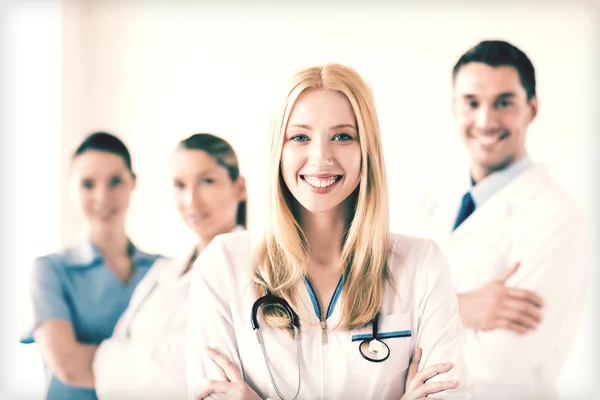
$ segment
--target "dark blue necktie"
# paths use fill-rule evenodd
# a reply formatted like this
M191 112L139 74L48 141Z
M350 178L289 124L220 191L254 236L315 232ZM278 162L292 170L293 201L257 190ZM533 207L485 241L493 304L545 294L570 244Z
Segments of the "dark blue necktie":
M473 199L469 191L463 197L461 207L458 214L456 221L453 228L453 231L465 221L474 211L476 207Z

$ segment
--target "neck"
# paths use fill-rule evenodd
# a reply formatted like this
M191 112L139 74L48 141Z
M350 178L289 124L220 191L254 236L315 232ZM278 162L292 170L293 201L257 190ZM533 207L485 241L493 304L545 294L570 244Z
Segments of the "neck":
M129 248L129 240L123 228L120 230L115 230L108 232L92 232L91 239L93 243L101 254L106 258L110 258L124 256L129 256L128 252Z
M490 175L494 173L502 170L508 167L523 158L526 154L525 150L522 151L507 159L500 163L493 165L482 165L474 163L471 169L471 174L472 180L476 183L478 183Z
M315 267L332 268L337 268L341 254L343 236L347 228L348 214L348 208L346 204L342 204L334 210L323 213L312 213L302 208L299 217L300 224L309 244L309 251L310 265Z

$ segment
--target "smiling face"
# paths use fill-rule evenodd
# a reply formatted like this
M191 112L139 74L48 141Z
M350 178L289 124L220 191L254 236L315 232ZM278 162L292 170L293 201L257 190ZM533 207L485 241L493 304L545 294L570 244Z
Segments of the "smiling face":
M334 91L308 91L299 96L291 111L286 130L281 156L281 173L285 184L297 202L305 209L313 213L322 213L337 209L354 191L360 182L361 166L361 152L355 116L350 102L344 95Z
M214 157L202 150L178 149L174 154L171 165L171 171L175 193L175 199L178 210L185 223L202 239L208 241L217 235L231 231L236 225L236 218L239 202L245 199L246 194L243 178L239 177L233 182L227 169L218 163Z
M454 112L461 136L473 159L473 178L477 181L497 170L504 168L525 154L526 131L529 124L535 117L537 112L537 98L528 99L516 68L508 66L493 67L484 63L472 62L462 66L455 77L454 88Z
M127 167L123 158L119 155L109 152L94 150L87 150L73 159L71 170L76 196L84 216L93 234L103 235L118 230L124 229L125 217L129 204L131 194L135 186L135 179Z

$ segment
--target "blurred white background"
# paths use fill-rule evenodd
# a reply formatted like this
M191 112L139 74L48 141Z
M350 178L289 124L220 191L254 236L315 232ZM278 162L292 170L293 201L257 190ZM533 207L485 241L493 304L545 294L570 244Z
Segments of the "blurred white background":
M176 214L168 173L169 155L179 140L199 131L211 132L229 139L238 153L249 187L250 225L259 209L261 160L273 91L295 69L318 63L337 62L350 64L369 81L375 93L386 153L392 205L391 226L399 226L398 213L405 197L415 194L422 183L445 174L466 173L467 157L456 134L451 113L451 69L462 53L482 39L506 39L528 53L536 68L541 112L529 131L528 147L533 160L546 163L557 180L569 190L589 216L591 241L598 244L598 177L593 155L598 146L600 97L598 93L600 15L596 3L580 1L548 2L501 2L477 7L475 2L408 1L394 6L389 2L347 5L311 2L293 4L190 1L132 0L27 0L2 3L2 131L3 235L2 258L5 314L1 395L5 398L30 398L41 393L44 379L36 347L18 345L19 309L16 305L24 295L30 261L36 256L60 249L81 233L81 222L67 188L69 158L81 139L94 130L104 130L120 136L130 148L139 180L128 218L130 237L142 249L170 255L188 250L193 238ZM561 377L561 389L565 399L580 398L591 392L597 371L597 307L598 273L592 269L588 305L575 347ZM597 261L597 249L589 258Z

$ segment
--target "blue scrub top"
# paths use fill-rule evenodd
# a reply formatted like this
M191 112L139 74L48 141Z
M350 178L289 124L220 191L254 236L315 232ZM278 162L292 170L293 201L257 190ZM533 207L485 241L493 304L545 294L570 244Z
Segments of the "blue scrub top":
M118 320L127 307L134 289L152 265L160 256L143 253L131 245L130 250L133 263L132 277L128 283L121 282L108 267L99 252L88 239L62 252L37 258L34 263L31 277L30 296L33 320L27 327L28 331L21 337L21 343L34 343L33 330L44 321L54 319L67 320L72 324L76 338L80 343L98 345L101 341L110 337ZM72 399L93 400L98 399L94 390L78 388L66 385L57 379L45 364L46 392L46 400L68 400Z

